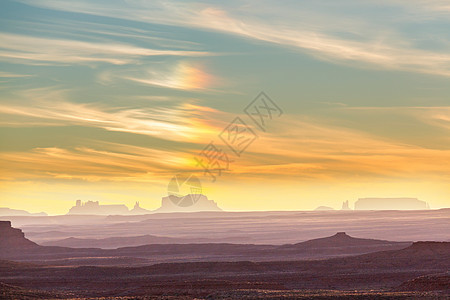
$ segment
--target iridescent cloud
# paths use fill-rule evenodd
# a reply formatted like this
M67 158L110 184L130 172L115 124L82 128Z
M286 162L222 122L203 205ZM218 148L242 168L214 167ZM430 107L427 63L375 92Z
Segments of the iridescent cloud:
M158 70L155 68L150 68L144 73L142 77L136 77L124 75L118 79L125 79L144 84L169 88L185 90L208 90L216 80L213 76L206 71L204 67L198 64L197 65L183 61L168 69Z

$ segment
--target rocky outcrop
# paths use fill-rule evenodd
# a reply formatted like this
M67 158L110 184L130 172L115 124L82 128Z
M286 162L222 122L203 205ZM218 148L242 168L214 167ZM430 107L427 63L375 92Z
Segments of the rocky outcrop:
M349 202L348 200L343 202L341 210L351 210L351 208L349 206Z
M128 212L132 215L143 215L151 213L152 211L145 209L141 207L139 202L136 202L134 208Z
M403 291L450 291L450 273L445 274L434 274L422 276L413 279L405 282L398 287L398 290Z
M37 244L25 238L24 233L19 229L13 228L10 221L0 221L0 248L2 251L9 250L14 250L14 251L26 248L26 249L35 247L39 247Z

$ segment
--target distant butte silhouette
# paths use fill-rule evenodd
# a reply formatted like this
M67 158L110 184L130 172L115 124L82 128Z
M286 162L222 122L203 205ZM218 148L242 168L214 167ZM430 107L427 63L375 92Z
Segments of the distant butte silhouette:
M330 211L334 210L334 208L326 206L320 206L316 208L315 211Z
M124 205L100 205L98 201L92 201L82 202L81 200L77 200L76 205L69 210L68 214L73 215L77 214L78 215L124 215L129 214L128 208Z
M138 200L135 204L134 208L131 211L130 209L130 214L135 215L141 215L151 213L151 211L140 207L140 203Z
M206 195L187 195L183 197L189 197L199 199L195 203L189 206L180 206L176 205L177 201L182 199L182 197L178 197L173 195L162 198L162 203L160 208L153 212L189 212L212 211L223 211L218 206L216 202L208 199Z
M137 202L132 210L129 210L126 205L121 204L117 205L104 205L99 203L99 201L92 201L82 202L81 200L77 200L75 205L69 210L68 215L142 215L155 213L188 212L217 211L223 211L218 206L216 202L207 198L207 196L199 194L194 195L189 194L182 197L172 196L163 197L162 199L160 208L153 210L148 210L141 207L139 202ZM177 205L176 203L182 202L183 198L196 198L195 204L191 202L189 205Z
M427 203L416 198L359 198L355 203L355 210L425 210L430 208Z

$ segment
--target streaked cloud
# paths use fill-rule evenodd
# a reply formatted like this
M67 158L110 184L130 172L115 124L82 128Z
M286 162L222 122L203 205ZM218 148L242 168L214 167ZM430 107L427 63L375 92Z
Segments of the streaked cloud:
M425 11L429 11L439 13L450 13L450 3L446 0L415 0L411 1L393 0L395 1L389 0L391 1L383 1L385 5L398 5L403 7L408 10L414 10L419 11L423 13ZM381 1L375 1L378 3Z
M244 178L263 177L276 175L281 177L335 180L343 176L385 177L425 175L432 176L444 176L450 172L446 164L436 164L436 161L446 161L450 159L450 151L445 148L440 149L426 148L418 144L400 142L384 136L377 136L360 129L340 126L337 118L333 125L322 122L319 118L306 115L291 115L279 120L279 125L249 148L241 160L237 160L232 166L231 174ZM195 164L192 159L196 152L194 148L201 149L221 132L233 115L191 101L168 107L154 105L150 108L118 107L97 103L76 103L66 100L69 90L48 87L21 91L18 99L35 99L25 104L0 104L1 125L17 127L38 125L57 126L75 125L100 128L105 130L153 136L162 139L186 143L197 143L197 147L189 144L184 151L169 154L154 148L148 149L149 153L144 155L144 148L135 149L135 160L141 154L146 157L153 157L162 164L174 161L179 169L194 169ZM78 177L101 178L108 181L108 170L102 171L99 163L95 170L104 175L87 176L91 161L96 161L101 152L111 160L111 165L104 168L130 166L131 162L123 163L122 149L115 145L98 150L94 147L79 147L75 149L49 148L36 148L28 157L43 161L39 166L48 176L56 176L51 166L62 165L51 161L64 159L77 161L81 155L83 160L77 164L87 164L86 170L80 165L82 175ZM425 124L448 129L450 120L449 107L352 107L339 105L325 108L329 110L343 110L358 116L363 111L385 115L387 111L399 115L406 114ZM4 160L17 161L26 153L7 153ZM25 119L9 119L8 116L27 118ZM114 163L114 157L120 158L120 162ZM69 176L69 172L57 176ZM164 167L160 166L159 171L163 173ZM44 167L47 162L51 169ZM11 169L21 169L17 166ZM197 168L198 173L203 171Z
M450 55L448 51L444 52L430 51L419 49L408 39L397 34L384 34L380 36L366 37L360 40L347 39L325 32L332 31L332 24L325 30L302 29L309 27L301 24L284 22L279 20L281 24L276 25L259 20L249 21L243 18L233 17L224 10L207 8L199 12L199 22L193 21L192 25L205 27L219 31L223 31L255 39L301 49L319 58L329 61L337 60L343 62L361 62L376 68L395 69L446 76L450 76ZM366 32L359 32L360 37L364 36Z
M115 43L109 42L101 43L62 39L54 39L6 33L0 33L0 39L2 43L0 47L0 60L19 63L53 63L57 64L78 63L86 63L101 62L120 65L135 62L137 57L156 56L203 56L208 55L208 52L153 49L139 47L122 43Z
M21 74L13 73L0 71L0 78L16 78L29 77L33 75Z
M183 157L172 151L165 151L121 144L108 143L100 144L93 141L100 149L89 147L77 147L73 149L65 149L56 147L46 148L37 148L27 152L0 152L1 159L5 162L2 166L2 179L43 179L47 178L64 179L76 179L90 181L97 181L101 180L114 181L124 180L138 182L152 182L160 178L162 174L175 170L185 163Z
M282 134L269 134L258 140L237 160L223 144L223 150L228 151L232 162L230 170L224 177L224 181L231 177L244 181L281 179L291 181L302 180L326 182L340 182L344 177L348 180L364 179L395 178L410 179L418 176L423 177L440 179L448 177L450 173L450 165L436 162L450 161L450 150L426 148L415 145L402 143L371 135L359 130L327 125L311 120L299 121L302 117L297 116L288 120L277 128ZM165 150L106 142L92 141L89 146L81 146L68 149L57 147L38 148L25 152L1 152L0 158L4 161L2 175L11 178L47 178L113 181L122 180L133 182L156 181L166 182L169 177L180 170L192 170L202 176L203 170L196 165L192 158L198 155L198 151L190 147L184 150ZM197 143L206 145L214 136L216 132L209 132ZM202 178L206 182L210 179L206 176ZM193 109L203 109L194 105Z
M426 50L416 43L416 38L394 30L398 24L393 23L391 28L387 27L376 19L365 23L363 18L356 18L352 15L341 15L337 22L320 22L331 15L319 14L316 19L310 18L304 21L291 14L291 10L298 10L303 15L302 6L288 5L281 7L275 3L265 3L270 6L275 5L276 9L264 11L259 4L249 1L237 8L232 8L224 4L220 6L213 6L209 4L189 3L173 3L157 1L148 2L132 1L124 11L120 10L113 4L108 8L88 2L71 3L40 0L27 3L48 8L127 19L138 20L142 22L156 23L189 27L228 33L252 39L276 44L305 52L318 58L336 63L344 63L358 67L366 67L408 71L445 76L450 76L450 63L449 46L444 50ZM444 1L430 1L435 10L444 10L449 7ZM429 1L408 1L408 6L429 4ZM360 6L368 9L365 3L346 3L349 7ZM316 11L310 10L309 15L316 15ZM339 28L345 19L346 26ZM336 21L336 15L331 18ZM346 39L346 34L352 36ZM344 34L335 34L340 32Z
M450 129L450 106L406 106L400 107L396 106L382 107L370 107L346 107L342 109L344 110L360 112L365 112L376 113L381 116L387 112L391 113L395 113L398 115L408 115L414 117L417 121L422 123L431 125L438 128ZM450 131L449 135L441 138L443 142L448 140L450 148Z
M204 114L205 110L199 111L188 104L170 108L133 108L109 107L98 104L83 104L68 102L61 100L54 99L53 101L46 101L34 102L32 106L8 105L0 104L0 114L26 117L31 124L35 124L42 120L42 124L49 125L48 121L53 121L53 125L78 125L102 128L111 131L117 131L148 135L154 136L158 136L164 139L194 141L199 139L210 133L214 133L216 128L203 119L200 114ZM4 118L0 124L4 126L26 126L26 123L18 122L11 122Z
M360 130L335 125L331 126L318 120L303 116L289 117L285 116L283 124L272 131L280 133L274 133L264 137L255 142L243 156L233 164L233 175L249 179L275 176L289 181L302 179L307 180L319 180L323 182L339 182L343 180L354 180L360 178L409 178L424 177L437 179L450 176L450 165L436 162L450 161L450 147L440 149L428 148L418 145L404 143L381 136L377 136Z

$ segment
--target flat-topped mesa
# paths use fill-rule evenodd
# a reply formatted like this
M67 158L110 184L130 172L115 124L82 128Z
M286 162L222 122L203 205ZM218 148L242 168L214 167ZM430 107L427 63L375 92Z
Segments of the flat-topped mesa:
M21 248L39 247L38 245L31 241L25 238L24 233L19 229L13 228L10 221L0 221L0 249L5 250L17 250Z
M162 198L161 207L154 212L190 212L213 211L222 211L217 205L215 201L208 199L206 195L200 194L190 194L183 196L177 196L173 195Z
M71 208L68 213L70 215L129 215L129 210L126 206L122 204L108 205L102 205L97 201L92 201L82 202L81 200L77 200L76 205Z
M425 210L430 208L427 203L416 198L359 198L355 203L355 210Z

